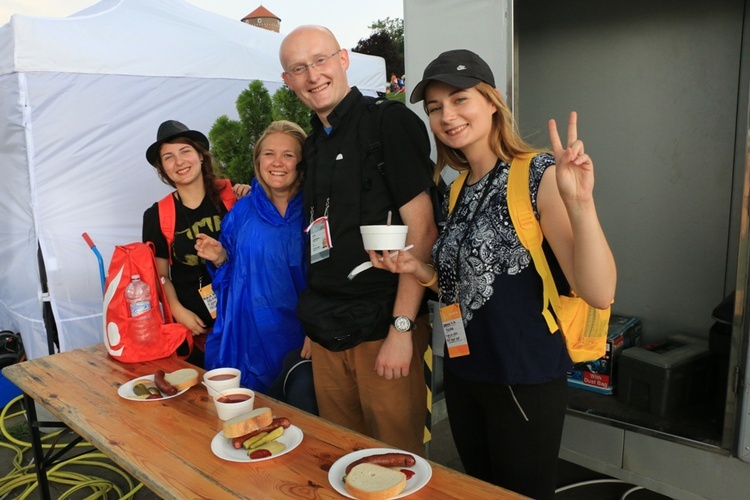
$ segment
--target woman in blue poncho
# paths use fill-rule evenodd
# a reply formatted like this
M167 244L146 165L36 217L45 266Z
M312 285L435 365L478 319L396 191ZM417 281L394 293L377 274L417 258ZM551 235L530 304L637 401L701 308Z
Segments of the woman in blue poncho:
M254 148L254 162L256 173L250 194L237 202L233 209L223 220L219 241L201 234L196 244L198 255L206 259L213 276L213 287L217 296L217 316L213 330L206 342L205 369L234 366L242 371L242 386L265 393L280 373L287 354L301 351L302 358L310 358L309 343L295 313L299 293L305 288L306 281L304 229L305 223L302 211L301 178L297 169L306 135L298 125L287 121L277 121L268 126Z

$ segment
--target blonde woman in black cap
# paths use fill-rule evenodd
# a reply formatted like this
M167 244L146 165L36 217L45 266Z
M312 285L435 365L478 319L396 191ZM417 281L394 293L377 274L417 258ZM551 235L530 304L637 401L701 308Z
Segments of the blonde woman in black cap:
M554 498L556 467L566 407L566 370L572 365L561 335L551 335L542 314L543 288L528 251L522 246L510 219L506 199L509 165L515 156L536 151L518 135L510 110L495 87L494 76L485 61L469 50L450 50L429 63L409 100L413 103L423 101L436 144L438 166L469 172L458 200L432 250L430 263L421 262L408 252L400 252L395 258L370 252L374 266L414 275L423 285L440 292L443 304L454 308L460 314L458 342L448 345L444 376L447 407L453 436L466 473L537 499ZM533 206L545 236L545 252L560 293L571 288L592 306L604 309L612 303L617 279L614 259L600 225L593 200L593 163L577 136L576 113L570 113L566 148L562 145L553 119L548 123L553 154L536 153L531 162L529 184Z
M249 191L249 185L239 184L232 186L228 179L217 179L209 150L209 141L203 133L193 130L176 120L167 120L160 125L156 140L146 151L147 161L155 167L161 180L176 190L146 210L143 217L143 241L151 241L155 245L157 266L165 284L165 291L174 319L192 331L199 348L192 351L187 361L203 366L202 344L215 319L215 304L211 287L211 279L203 259L199 258L195 249L197 234L207 234L218 239L221 220L235 201ZM178 354L186 354L185 345L178 350Z

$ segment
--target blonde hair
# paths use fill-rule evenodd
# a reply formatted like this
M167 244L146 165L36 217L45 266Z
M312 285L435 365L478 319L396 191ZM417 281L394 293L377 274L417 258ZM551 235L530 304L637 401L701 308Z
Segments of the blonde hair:
M474 88L498 109L493 115L489 141L490 147L494 154L506 162L510 162L517 154L535 152L540 150L526 143L519 134L511 111L496 88L485 82L480 82ZM460 150L451 148L443 143L433 134L435 138L437 156L435 177L437 177L446 165L458 171L469 169L470 165Z
M260 163L260 155L265 141L270 135L278 133L283 133L297 140L300 150L300 155L298 162L302 159L301 152L307 136L303 129L298 124L285 120L272 121L255 144L253 155L253 161L256 168ZM296 180L290 192L290 198L296 194L302 185L302 174L298 171ZM268 196L271 196L269 187L260 175L256 174L256 178Z

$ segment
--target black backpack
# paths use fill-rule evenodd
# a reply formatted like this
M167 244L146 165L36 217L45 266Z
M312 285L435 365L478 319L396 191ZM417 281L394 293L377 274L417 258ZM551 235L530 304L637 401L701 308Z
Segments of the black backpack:
M381 176L385 177L385 163L382 142L383 114L386 107L394 105L405 105L399 101L382 98L373 99L368 105L368 112L366 118L360 121L360 141L362 141L375 168ZM432 202L433 214L438 231L442 231L445 221L445 215L442 208L447 185L440 176L437 184L430 185L429 194ZM438 296L432 290L427 289L422 302L420 313L426 313L428 309L427 303L431 300L437 300ZM366 167L363 172L363 183L369 183L368 170ZM430 160L434 171L435 167L435 162Z
M22 360L24 355L24 350L20 334L7 330L0 331L0 369L18 362Z
M406 106L399 101L379 97L371 100L368 104L368 112L365 118L360 121L360 128L359 137L379 174L385 177L385 171L384 166L385 162L382 141L383 115L386 108L393 105ZM443 227L445 219L442 209L446 185L441 176L437 185L431 185L429 192L432 203L435 222L439 230ZM367 188L366 184L371 182L366 169L363 173L363 188ZM434 171L435 167L435 162L430 160Z

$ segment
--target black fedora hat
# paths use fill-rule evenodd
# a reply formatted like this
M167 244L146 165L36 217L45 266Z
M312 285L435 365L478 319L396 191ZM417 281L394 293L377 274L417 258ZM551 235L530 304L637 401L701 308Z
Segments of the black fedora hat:
M439 81L463 89L472 88L482 81L495 87L494 76L489 66L482 58L472 51L464 49L444 51L425 68L422 80L415 87L410 97L410 103L416 103L424 99L424 93L427 86L431 81Z
M207 138L203 133L194 130L190 130L187 126L180 122L175 120L167 120L160 125L157 132L156 142L149 146L146 152L146 158L151 165L156 166L159 156L160 148L163 143L179 137L185 137L203 145L207 151L209 148L209 142Z

